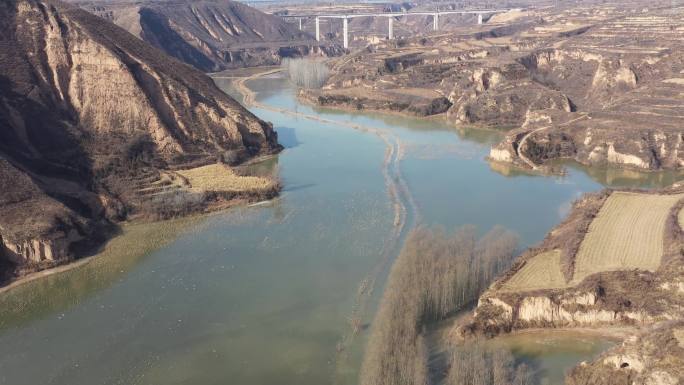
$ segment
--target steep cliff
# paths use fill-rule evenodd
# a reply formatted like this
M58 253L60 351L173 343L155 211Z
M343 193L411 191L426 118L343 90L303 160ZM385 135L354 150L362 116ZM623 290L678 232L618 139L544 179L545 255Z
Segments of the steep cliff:
M638 334L628 338L620 345L605 352L592 362L582 362L566 374L566 385L676 385L684 382L684 247L684 186L680 183L659 191L643 192L610 190L588 195L577 201L567 219L551 231L540 245L523 253L509 270L501 276L483 293L471 318L456 322L453 335L460 339L483 335L490 337L522 329L591 327L599 330L613 326L632 326Z
M312 54L323 55L332 55L341 54L341 49L337 45L320 44L309 34L298 30L295 24L289 23L277 16L267 14L241 3L229 0L203 0L183 1L171 0L169 1L119 2L114 3L97 1L78 3L86 10L111 21L159 49L205 72L214 72L230 68L280 64L282 57L298 57Z
M459 126L483 126L507 131L506 139L491 150L490 159L536 169L546 167L545 163L558 158L572 159L587 165L607 165L646 170L681 170L684 166L684 118L681 113L681 103L684 92L683 7L644 8L631 2L617 7L596 5L590 8L561 6L530 10L526 17L495 18L478 27L455 28L450 31L391 40L383 40L338 61L328 82L319 90L306 90L305 97L321 105L396 111L420 116L442 114L450 122Z
M589 165L602 165L609 164L644 170L681 169L684 165L684 136L681 128L682 118L678 111L684 84L680 77L684 68L683 59L678 53L656 52L645 49L614 53L575 47L590 45L585 35L581 44L563 49L548 49L536 52L520 59L535 80L546 87L562 90L576 106L576 112L550 107L529 110L519 128L509 134L506 140L493 149L491 156L494 160L509 161L525 166L540 167L549 159L568 158Z
M236 163L257 155L275 152L280 148L271 125L260 120L218 89L208 77L196 70L169 57L120 28L83 10L54 1L30 0L11 0L0 3L0 167L0 251L4 266L59 261L73 257L78 249L98 240L113 220L122 219L145 209L145 201L135 190L159 179L162 170L222 161Z
M678 219L684 206L684 196L680 185L656 194L608 191L587 196L577 202L568 218L549 233L540 246L530 249L522 255L508 272L494 282L480 298L472 322L459 330L464 336L472 332L493 335L518 329L542 327L574 327L620 325L644 325L684 318L682 311L684 286L684 257L681 250L684 243L684 223Z

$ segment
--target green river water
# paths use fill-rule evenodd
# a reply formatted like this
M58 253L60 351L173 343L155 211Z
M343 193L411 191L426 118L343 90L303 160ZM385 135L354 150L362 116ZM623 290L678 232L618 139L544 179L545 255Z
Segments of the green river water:
M644 187L669 184L674 176L665 174L646 175L614 170L589 170L569 164L566 176L539 176L491 165L484 161L490 146L501 137L496 132L458 131L439 122L367 113L336 112L298 104L294 90L282 79L271 77L250 82L262 104L347 123L322 122L261 108L252 109L259 117L273 122L286 149L278 157L254 168L277 169L285 187L280 197L273 202L160 224L124 226L124 235L111 242L115 250L72 270L33 281L0 295L0 384L16 385L175 384L284 385L355 384L367 330L352 339L348 319L359 316L366 326L372 320L374 305L381 292L384 276L407 231L416 224L439 225L449 230L463 224L474 224L483 232L498 224L519 233L522 248L537 242L568 213L571 202L585 192L602 189L603 185ZM552 338L518 338L510 344L519 359L531 363L542 383L559 384L564 369L592 356L612 343L606 340L557 335ZM371 297L358 296L360 283L374 282ZM400 227L396 226L397 206L405 208ZM350 128L348 123L380 130L367 132ZM394 155L385 163L388 146L394 149ZM217 83L228 91L228 80L218 79ZM396 186L395 201L389 195L390 186Z

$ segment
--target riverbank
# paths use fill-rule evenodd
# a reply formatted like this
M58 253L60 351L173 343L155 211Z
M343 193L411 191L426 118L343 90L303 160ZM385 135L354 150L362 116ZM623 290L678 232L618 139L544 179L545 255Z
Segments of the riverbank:
M681 52L681 39L674 24L669 32L661 29L661 20L681 19L682 8L638 10L643 14L636 18L632 3L619 7L599 7L594 15L583 8L558 20L558 8L537 9L520 18L484 24L485 31L476 32L466 27L438 35L403 38L399 41L379 42L338 61L333 66L332 75L321 89L303 91L304 98L317 105L344 110L377 110L409 116L438 116L450 124L484 126L508 131L506 139L491 148L491 158L527 169L539 169L556 159L571 159L588 166L613 166L644 171L679 170L684 169L684 143L681 136L682 116L678 110L684 85L681 55L663 56L664 51ZM658 36L656 40L642 40L643 35ZM615 50L616 40L623 48ZM639 28L628 28L633 23Z
M98 248L90 247L62 258L43 261L37 263L30 261L17 265L15 274L3 281L3 285L0 289L0 295L22 284L80 267L106 252L111 241L125 234L125 228L133 228L146 225L157 226L165 220L176 220L182 217L189 217L211 213L276 198L281 188L280 182L272 176L246 176L242 170L271 158L273 154L252 159L234 168L219 164L201 166L193 168L163 171L158 181L138 190L150 204L143 211L128 215L125 221L110 221L108 226L98 226L102 230L96 235L100 240ZM11 245L4 245L8 252L12 252ZM239 175L235 170L241 170Z
M326 119L329 123L254 107L253 112L273 123L286 150L267 162L277 168L284 187L278 199L246 209L239 207L202 217L164 246L137 258L99 258L81 268L35 280L2 296L4 309L23 315L0 329L0 370L8 383L19 385L50 383L57 385L86 385L103 381L150 384L231 382L245 384L276 383L285 385L358 384L363 349L388 269L378 274L372 293L364 283L381 263L393 241L395 212L383 170L388 146L372 133L348 128L346 122L386 130L401 143L400 169L423 224L452 230L470 222L484 233L498 224L517 231L524 246L535 243L562 218L565 206L583 192L596 191L602 186L584 172L572 168L564 178L519 175L506 177L492 171L484 158L494 137L475 132L465 135L440 124L373 114L344 114L298 104L294 88L276 75L247 82L261 104ZM556 373L593 356L593 350L561 352L550 359ZM403 203L408 213L405 228L410 228L413 215L409 204ZM364 311L356 311L360 291L367 305ZM226 82L217 81L228 92L235 92ZM351 322L355 314L361 314L361 325ZM550 360L544 355L536 357L540 365ZM258 175L263 165L248 169ZM0 325L4 323L6 311L0 315Z
M684 191L680 183L657 191L611 190L585 196L576 202L565 221L553 229L539 246L530 249L521 255L511 269L499 277L480 298L472 318L454 326L452 337L459 340L481 335L494 337L551 330L575 330L610 335L617 330L621 332L613 336L637 345L632 350L641 349L635 341L674 338L670 332L676 323L684 322L683 301L681 296L683 259L680 251L684 241L684 223L681 218L684 205ZM614 364L600 364L600 360L590 366L574 370L572 383L591 383L591 378L606 384L611 370L622 372L636 371L625 378L657 376L661 355L649 353L638 359L617 357ZM675 364L665 371L670 377L681 380ZM675 342L668 354L678 354ZM603 356L620 355L614 349ZM634 360L639 362L635 368L634 363L622 364ZM591 367L596 373L589 373Z

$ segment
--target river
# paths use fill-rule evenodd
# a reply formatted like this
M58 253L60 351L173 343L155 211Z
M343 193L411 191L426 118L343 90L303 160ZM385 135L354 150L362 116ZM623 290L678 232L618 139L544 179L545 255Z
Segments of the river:
M441 226L448 230L464 224L475 224L482 233L499 224L520 234L521 248L536 243L568 213L571 202L585 192L598 190L605 186L651 186L668 184L674 176L582 168L571 164L564 176L539 176L489 164L485 159L491 144L501 137L494 131L457 130L438 121L368 113L339 112L301 105L288 83L275 75L249 82L262 106L251 108L261 118L274 122L285 151L254 169L276 169L285 186L281 196L273 202L159 224L125 225L123 235L111 242L104 255L71 270L27 283L0 295L0 384L22 385L51 384L180 384L295 385L355 384L367 331L354 335L349 320L359 320L367 330L385 275L407 231L417 224ZM559 382L557 372L607 347L607 340L566 338L553 346L571 345L552 353L525 348L517 356L532 363L547 384ZM217 83L231 93L227 79L217 79Z

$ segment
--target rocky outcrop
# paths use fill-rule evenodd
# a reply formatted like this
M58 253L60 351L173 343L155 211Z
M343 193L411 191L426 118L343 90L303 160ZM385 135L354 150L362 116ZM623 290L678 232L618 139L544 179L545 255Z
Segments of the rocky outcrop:
M188 2L170 1L122 2L105 4L84 2L80 5L88 11L111 21L159 49L205 72L215 72L231 68L272 65L278 65L283 58L317 55L321 56L340 55L343 51L338 45L320 44L309 34L298 30L297 26L286 22L279 17L264 13L243 3L227 0L196 0Z
M462 336L481 333L490 336L519 329L536 328L579 327L595 327L615 325L650 325L671 320L683 319L684 288L684 262L680 247L684 242L684 230L678 222L678 216L684 204L682 200L669 210L663 242L664 254L659 266L655 271L632 269L597 271L581 279L573 276L575 270L576 256L593 220L598 216L602 206L613 192L606 192L587 195L576 202L566 220L551 231L540 245L525 252L506 273L499 277L479 299L472 321L458 330ZM561 257L558 261L545 265L534 264L537 258L547 258L551 250ZM549 269L556 269L565 279L544 281L544 274L555 274ZM515 278L528 277L534 269L535 283L522 285ZM662 194L681 193L681 186L675 185Z
M110 227L112 220L122 219L144 209L143 201L137 199L134 190L158 177L160 170L221 160L236 163L257 155L277 152L280 147L271 124L260 120L218 89L206 75L169 57L118 27L78 8L53 1L31 0L11 0L0 5L0 121L0 178L3 188L0 192L0 252L6 261L29 264L65 260L77 254L77 249L102 239L104 229Z
M557 159L572 159L587 165L613 166L643 170L683 169L681 96L684 92L684 61L681 31L684 26L681 9L638 9L638 15L627 8L613 8L589 15L580 10L573 16L565 15L560 22L553 7L546 11L536 10L540 17L536 21L526 18L485 27L476 33L443 33L374 44L339 63L325 86L320 102L332 106L349 107L348 96L355 89L357 108L385 109L413 113L410 109L397 107L403 100L404 94L395 90L411 90L412 94L434 93L446 98L450 104L446 114L447 121L460 126L484 126L508 131L507 137L492 149L489 158L527 168L548 168L547 163Z
M454 335L463 338L479 335L494 336L516 330L534 328L559 328L588 327L596 329L628 325L639 331L637 335L628 338L621 344L605 352L592 362L582 362L566 374L566 385L630 385L681 384L684 379L684 257L681 250L684 243L684 223L680 218L684 204L681 184L676 184L657 193L676 198L677 203L668 210L663 238L663 255L659 266L654 271L641 269L628 269L623 265L622 270L598 271L579 280L570 275L583 235L590 232L589 225L613 191L589 195L576 202L568 218L549 233L540 246L526 251L506 273L499 277L480 298L472 318L456 323ZM559 281L558 277L545 281L547 275L554 276L552 269L561 269L568 279ZM540 265L537 258L550 258L561 254L561 261ZM610 228L608 232L617 232L618 228Z
M631 336L621 344L607 351L592 362L583 362L571 370L566 376L566 385L676 385L684 382L684 322L678 321L663 324L651 329L647 329L636 335Z
M648 171L664 169L681 169L684 165L684 134L673 130L658 128L651 128L629 132L621 132L601 121L592 119L592 115L580 116L579 120L563 123L575 118L569 116L557 120L556 114L537 114L537 120L526 127L545 125L537 129L526 128L510 132L504 140L490 150L490 158L513 163L525 167L529 166L520 158L520 152L534 163L535 167L542 167L547 161L555 159L571 159L589 166L615 166ZM527 133L531 134L525 138L525 143L519 143ZM511 156L507 157L500 155L506 153Z
M628 272L612 272L596 275L576 287L562 290L540 290L535 292L519 293L496 291L489 291L480 298L475 314L474 322L462 330L463 334L478 331L490 336L518 329L532 328L585 327L594 327L616 325L644 325L677 318L682 301L662 286L665 281L652 274Z

